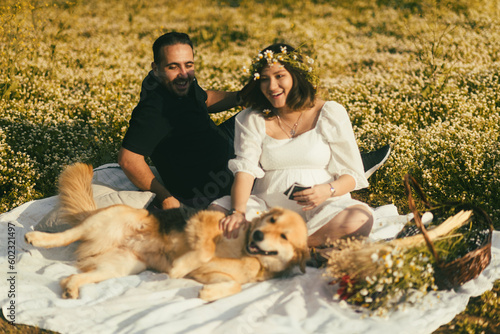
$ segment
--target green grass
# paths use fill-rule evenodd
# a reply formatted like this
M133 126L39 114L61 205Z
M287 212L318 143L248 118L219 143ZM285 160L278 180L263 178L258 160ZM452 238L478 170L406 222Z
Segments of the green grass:
M500 6L496 0L421 1L409 0L315 0L293 1L196 0L184 3L169 1L123 1L4 0L0 5L0 212L5 212L25 202L55 194L56 178L65 165L79 161L97 165L114 162L132 110L138 101L141 81L149 70L152 57L151 44L160 34L172 30L188 32L195 43L197 75L202 86L208 89L238 90L241 86L242 69L259 50L275 41L284 41L297 46L305 43L315 49L321 72L323 98L338 101L348 109L361 150L371 150L388 142L394 151L385 166L370 178L370 188L355 195L373 206L395 203L402 214L409 212L402 181L407 172L415 176L433 202L454 200L469 201L486 209L493 219L495 229L500 229ZM470 301L468 309L440 331L459 333L492 332L498 322L499 282L492 291ZM228 112L213 116L216 121L224 120Z

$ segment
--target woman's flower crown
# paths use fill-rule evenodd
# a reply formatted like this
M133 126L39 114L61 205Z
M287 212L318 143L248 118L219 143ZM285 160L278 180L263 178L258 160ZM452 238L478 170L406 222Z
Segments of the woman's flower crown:
M314 66L314 59L301 53L300 50L288 51L286 46L280 46L280 53L275 53L271 50L267 50L263 52L259 52L257 56L253 60L250 69L243 67L243 71L245 75L249 75L248 80L253 77L253 80L260 80L260 72L264 66L269 65L271 66L277 63L286 64L300 71L316 90L319 84L319 77Z

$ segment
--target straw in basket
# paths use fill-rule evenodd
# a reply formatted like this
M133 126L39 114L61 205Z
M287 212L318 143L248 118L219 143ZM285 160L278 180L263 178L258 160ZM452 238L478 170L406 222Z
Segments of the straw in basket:
M491 220L485 211L473 205L452 203L438 206L432 205L427 199L420 186L413 177L408 174L405 177L405 188L410 208L414 215L415 223L422 233L428 248L435 259L436 264L434 268L435 272L434 276L439 289L451 289L459 286L472 279L476 278L487 266L490 262L491 258L491 243L493 227ZM459 206L463 209L472 210L473 223L483 225L490 230L486 238L484 239L481 245L462 256L449 262L444 262L440 257L436 251L435 246L426 228L422 222L420 213L419 213L412 195L412 188L417 192L427 209L431 212L436 209L445 206Z

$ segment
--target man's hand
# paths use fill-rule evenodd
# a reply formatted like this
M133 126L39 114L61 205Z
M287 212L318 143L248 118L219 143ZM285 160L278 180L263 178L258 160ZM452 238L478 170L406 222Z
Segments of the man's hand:
M175 197L171 196L169 196L162 201L161 205L163 210L168 209L178 208L182 205L181 204Z

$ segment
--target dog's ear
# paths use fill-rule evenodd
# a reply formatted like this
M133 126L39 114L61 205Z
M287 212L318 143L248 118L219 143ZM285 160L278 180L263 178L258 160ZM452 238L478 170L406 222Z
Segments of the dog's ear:
M309 259L310 258L310 254L308 248L301 248L295 250L296 254L296 262L299 266L302 273L305 273L306 271L306 263Z

